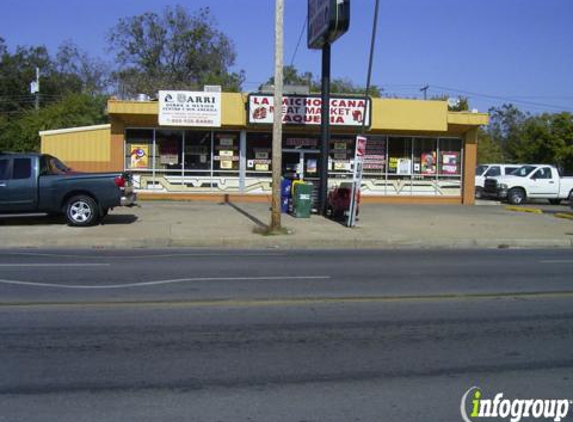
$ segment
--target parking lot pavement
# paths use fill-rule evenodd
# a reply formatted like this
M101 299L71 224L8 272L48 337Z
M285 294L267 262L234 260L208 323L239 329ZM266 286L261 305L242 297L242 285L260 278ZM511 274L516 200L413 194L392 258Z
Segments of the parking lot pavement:
M68 227L63 220L51 217L12 217L0 216L0 247L71 247L94 248L191 247L263 248L436 248L573 247L573 220L555 218L554 213L571 211L565 204L560 206L540 205L545 212L541 214L523 213L508 211L505 205L496 203L485 206L363 204L356 228L348 229L343 224L315 215L308 219L299 219L283 214L282 224L291 234L267 236L259 233L270 220L270 205L262 203L232 203L143 201L139 208L119 208L114 210L97 226L85 228Z

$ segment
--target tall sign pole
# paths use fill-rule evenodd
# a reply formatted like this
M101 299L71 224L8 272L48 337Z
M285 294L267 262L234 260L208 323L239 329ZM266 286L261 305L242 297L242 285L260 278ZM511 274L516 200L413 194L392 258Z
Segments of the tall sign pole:
M328 180L329 147L330 137L330 80L331 44L348 30L350 17L350 0L308 0L308 10L307 14L308 24L307 32L308 36L307 43L309 49L322 49L322 72L321 95L321 125L320 164L319 207L321 214L326 216L327 210Z
M322 49L322 71L321 94L321 120L320 167L320 177L319 198L320 214L326 216L327 214L328 175L329 153L330 129L330 73L331 51L330 44L326 43Z
M274 111L272 149L272 191L271 220L270 231L278 231L281 227L281 181L282 159L282 117L283 89L283 30L284 0L275 0L275 64L274 87Z

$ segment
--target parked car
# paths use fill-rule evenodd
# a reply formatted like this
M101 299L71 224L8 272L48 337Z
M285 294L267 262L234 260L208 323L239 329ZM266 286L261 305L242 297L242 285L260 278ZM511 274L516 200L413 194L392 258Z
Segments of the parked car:
M476 167L475 184L475 196L478 200L484 198L484 187L485 181L488 177L492 177L503 176L508 175L522 166L522 164L481 164Z
M486 179L484 191L486 195L490 195L502 199L507 199L508 202L515 205L524 203L528 199L548 199L551 204L558 204L565 199L573 200L573 177L561 177L558 171L554 166L542 164L523 165L510 175L500 176Z
M71 226L85 226L94 225L107 215L108 211L118 206L131 206L135 204L136 199L130 173L81 173L75 172L55 157L44 154L0 153L0 213L43 213L64 215Z

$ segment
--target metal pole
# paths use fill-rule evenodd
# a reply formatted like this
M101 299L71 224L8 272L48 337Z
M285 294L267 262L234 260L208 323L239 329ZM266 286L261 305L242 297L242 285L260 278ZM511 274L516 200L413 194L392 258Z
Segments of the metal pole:
M366 108L368 103L373 61L374 52L378 18L379 4L379 0L376 0L371 37L369 60L366 85L364 98L365 100L365 110L362 125L362 135L365 136L366 114ZM351 192L351 199L348 219L347 224L348 227L352 227L355 225L356 217L356 196L357 190L361 188L353 181ZM358 163L355 163L355 167L357 167ZM363 171L361 167L359 171ZM356 153L355 158L356 160Z
M271 222L270 231L276 231L281 229L281 182L282 160L282 113L283 91L283 28L284 0L275 0L275 65L274 88L274 112L273 129L272 152L272 193Z
M328 173L329 146L330 134L330 114L329 110L330 98L330 75L331 47L328 42L322 47L322 74L321 97L322 101L321 116L321 143L320 154L321 158L320 163L320 175L319 198L320 214L327 216Z

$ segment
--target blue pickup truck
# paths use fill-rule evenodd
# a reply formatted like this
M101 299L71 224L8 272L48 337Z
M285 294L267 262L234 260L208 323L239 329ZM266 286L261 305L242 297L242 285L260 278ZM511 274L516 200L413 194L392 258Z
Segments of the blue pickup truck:
M55 157L46 154L30 153L10 153L0 152L0 214L44 213L64 215L71 226L88 226L97 224L114 207L135 205L136 197L130 175L126 173L76 173Z

